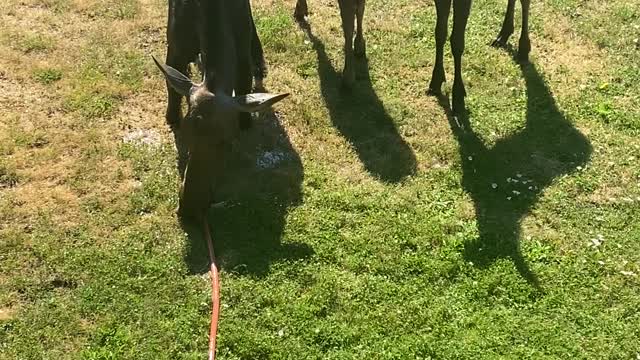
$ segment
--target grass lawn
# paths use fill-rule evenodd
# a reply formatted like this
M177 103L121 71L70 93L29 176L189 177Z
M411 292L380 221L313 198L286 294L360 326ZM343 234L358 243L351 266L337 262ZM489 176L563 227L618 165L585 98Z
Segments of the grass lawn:
M552 0L531 2L532 64L520 67L508 52L487 46L500 30L506 0L475 1L469 22L464 63L471 127L466 133L456 128L437 99L424 95L433 67L435 8L432 1L369 0L365 16L368 61L359 63L357 84L349 95L339 91L343 41L337 0L310 1L311 36L305 36L292 19L294 0L253 0L254 13L269 67L268 90L293 94L255 121L256 127L239 138L230 151L229 173L217 196L226 203L209 214L222 271L222 302L218 357L226 359L640 359L640 2L636 0ZM150 55L165 56L166 0L4 0L0 16L0 359L203 359L206 355L211 300L203 240L186 236L176 218L178 179L173 138L164 122L165 84ZM447 45L447 78L452 80L452 61ZM510 43L517 45L520 15Z

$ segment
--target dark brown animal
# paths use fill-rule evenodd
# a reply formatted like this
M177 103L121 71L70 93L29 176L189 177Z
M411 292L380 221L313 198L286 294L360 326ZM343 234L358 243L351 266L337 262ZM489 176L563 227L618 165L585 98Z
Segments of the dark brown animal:
M466 94L464 83L462 77L462 57L464 52L466 24L470 13L471 0L453 0L453 27L450 39L455 68L452 98L452 110L454 114L459 115L465 111L465 103L464 98ZM437 20L435 29L436 49L435 63L430 84L428 90L429 94L441 95L441 86L445 79L443 60L444 47L447 35L447 24L452 4L452 0L435 0L437 12ZM529 10L530 0L520 0L522 7L522 29L519 42L518 59L523 62L528 61L528 56L531 48L528 29ZM503 47L507 45L508 40L514 29L514 14L515 0L508 0L506 15L500 33L492 44L494 46Z
M363 18L365 7L365 0L338 0L340 11L345 44L344 45L344 64L342 81L344 86L348 88L352 87L355 82L355 57L366 57L366 46L363 34ZM301 23L306 23L305 17L309 14L306 0L297 0L294 16L297 21ZM354 43L354 25L357 21L357 26Z
M225 150L237 132L239 122L247 126L249 113L263 109L285 98L288 94L275 95L262 93L250 94L253 71L259 62L254 59L257 36L248 0L170 0L167 36L168 40L167 66L155 61L167 80L168 100L166 118L174 133L179 156L179 171L183 177L178 214L184 219L201 220L213 199L211 190L224 168ZM204 80L200 83L193 83L187 75L188 64L195 61L200 55ZM181 97L187 98L188 111L185 117L181 115Z

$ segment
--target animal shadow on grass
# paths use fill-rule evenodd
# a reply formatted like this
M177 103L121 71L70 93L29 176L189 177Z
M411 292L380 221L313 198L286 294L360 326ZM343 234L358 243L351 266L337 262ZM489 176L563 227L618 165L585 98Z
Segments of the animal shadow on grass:
M321 84L321 92L329 112L332 123L338 130L352 145L369 173L386 183L397 183L416 172L416 159L412 150L400 135L392 119L387 113L383 104L372 87L367 59L356 59L356 82L352 91L342 88L339 72L333 67L327 54L323 43L313 35L310 25L305 21L299 21L299 25L308 37L317 54L318 62L318 71Z
M525 127L519 131L497 141L493 147L487 147L479 135L474 132L466 118L461 119L462 125L452 116L447 98L441 96L440 104L447 112L452 132L458 141L463 173L462 186L474 202L479 237L465 244L463 257L479 267L486 267L499 258L510 258L521 276L538 290L542 290L538 278L523 256L520 247L520 222L533 208L545 188L551 185L554 179L572 172L589 161L592 149L589 140L574 127L558 108L553 96L541 75L533 64L521 64L521 70L526 82L527 106Z
M303 167L299 156L291 144L275 113L271 112L263 112L249 131L241 133L229 151L224 175L215 191L215 199L223 205L210 208L208 218L217 259L221 268L235 273L263 276L269 272L270 264L275 261L292 260L306 258L313 254L313 250L306 244L282 244L281 240L284 230L286 216L290 208L301 203L302 195ZM203 273L208 271L208 259L207 245L200 228L187 230L190 239L184 259L192 273Z

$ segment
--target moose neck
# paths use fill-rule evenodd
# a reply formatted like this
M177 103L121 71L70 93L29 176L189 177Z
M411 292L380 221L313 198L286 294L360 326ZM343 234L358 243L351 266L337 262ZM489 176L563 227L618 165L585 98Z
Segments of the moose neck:
M202 54L203 70L204 68L207 89L214 93L221 91L229 95L232 93L236 67L233 56L236 52L234 39L232 29L231 17L229 13L229 5L226 0L201 0L199 16L200 47Z

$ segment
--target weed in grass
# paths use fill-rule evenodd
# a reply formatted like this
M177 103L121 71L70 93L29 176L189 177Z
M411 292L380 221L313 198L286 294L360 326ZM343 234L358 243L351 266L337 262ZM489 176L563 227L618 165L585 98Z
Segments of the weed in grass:
M260 36L261 41L264 45L277 52L285 52L288 48L290 44L288 44L286 34L295 31L296 27L289 9L279 4L269 16L260 16L259 11L255 17L256 27Z
M44 68L40 69L36 69L33 73L34 80L45 85L47 85L58 81L62 79L62 71L58 69L52 68Z
M138 0L116 0L112 1L106 2L101 1L95 2L91 8L90 6L90 14L97 17L102 17L115 20L133 20L140 12L140 5Z
M97 90L86 92L82 90L77 90L69 95L65 103L66 110L77 112L85 118L88 119L95 119L107 117L113 114L122 99L119 95L113 93L97 91Z
M54 48L54 40L51 38L41 34L28 33L24 34L20 33L10 36L10 40L9 40L14 48L21 51L26 54L35 53L46 53Z
M12 133L15 146L26 148L42 148L50 142L47 139L47 134L41 131L35 131L15 131Z
M143 77L145 73L145 62L143 56L139 52L119 49L112 43L101 36L96 41L84 49L82 63L78 77L78 79L87 83L95 82L96 80L113 81L126 86L131 89L138 89L142 82Z
M37 3L42 6L48 9L50 9L57 14L61 14L67 11L72 7L72 3L71 0L38 0Z
M0 163L0 189L5 188L13 187L17 185L19 181L19 177L15 172L15 170L8 168L5 164Z

